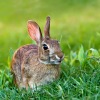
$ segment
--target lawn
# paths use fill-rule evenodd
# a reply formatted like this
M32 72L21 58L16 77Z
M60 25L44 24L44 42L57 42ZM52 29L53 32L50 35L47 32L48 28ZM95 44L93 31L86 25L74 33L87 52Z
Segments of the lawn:
M50 100L48 99L55 100L100 100L100 41L100 0L48 0L50 1L42 0L19 0L21 1L13 0L6 0L4 1L0 1L0 67L1 71L0 72L0 100L28 100L26 99L33 100L35 99L40 100ZM40 26L43 32L43 29L45 24L46 16L48 16L48 14L51 18L51 37L59 40L60 42L61 47L65 55L65 58L61 65L61 75L59 79L52 83L45 86L41 87L42 89L38 91L33 92L29 89L28 91L24 90L21 90L14 86L12 76L9 69L12 55L15 50L22 45L34 43L29 37L27 30L27 21L31 19L31 20L35 20Z

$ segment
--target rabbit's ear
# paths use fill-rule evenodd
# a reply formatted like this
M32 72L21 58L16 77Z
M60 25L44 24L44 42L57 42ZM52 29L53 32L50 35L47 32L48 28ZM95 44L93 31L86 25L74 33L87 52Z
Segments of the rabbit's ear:
M28 31L31 38L32 39L36 41L37 43L41 43L42 39L42 34L40 28L36 22L29 20L28 23Z
M49 15L46 19L46 24L44 28L45 39L46 38L50 38L50 19Z

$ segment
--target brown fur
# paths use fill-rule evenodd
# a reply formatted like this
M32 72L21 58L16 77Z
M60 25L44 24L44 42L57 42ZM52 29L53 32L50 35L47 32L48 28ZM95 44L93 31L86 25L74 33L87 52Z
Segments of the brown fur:
M21 87L28 88L28 86L33 89L35 88L35 86L43 85L53 81L59 77L60 73L60 62L59 64L58 60L62 61L63 59L63 54L60 48L58 41L50 39L49 35L51 34L47 33L48 32L50 31L48 29L49 25L47 28L47 32L45 27L46 34L46 38L45 36L43 40L42 37L42 35L40 29L37 24L36 22L29 22L29 30L31 38L35 40L37 43L37 45L26 45L21 47L17 50L16 51L13 56L11 66L11 70L14 75L14 77L15 83L18 87L23 88ZM48 49L46 50L44 50L42 45L44 44L45 42L48 47ZM46 19L49 20L51 19ZM49 22L51 21L46 21ZM37 33L37 37L36 35Z

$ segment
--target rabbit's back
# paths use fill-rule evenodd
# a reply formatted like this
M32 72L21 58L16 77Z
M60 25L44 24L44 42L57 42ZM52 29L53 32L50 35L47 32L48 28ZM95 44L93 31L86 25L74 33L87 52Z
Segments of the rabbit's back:
M15 51L11 64L11 70L15 77L14 80L16 84L19 84L22 80L22 74L21 70L22 68L22 64L25 58L26 59L32 52L34 56L35 55L38 55L38 47L36 45L30 44L32 45L26 45L19 48L19 49Z
M21 47L17 50L15 52L13 58L13 60L18 59L20 59L20 63L22 63L23 59L25 54L31 50L33 50L33 54L34 53L38 54L38 47L35 45L31 44L29 45L25 45Z

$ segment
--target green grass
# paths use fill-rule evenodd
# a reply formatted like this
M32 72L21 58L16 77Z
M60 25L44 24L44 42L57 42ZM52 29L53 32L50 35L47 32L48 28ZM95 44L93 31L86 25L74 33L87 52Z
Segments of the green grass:
M12 76L10 72L9 73L9 69L5 71L1 71L0 74L0 99L3 100L14 100L12 99L19 100L40 100L99 100L100 98L100 55L96 49L91 48L90 50L86 51L85 52L83 47L82 45L78 52L71 52L69 58L66 57L63 63L61 69L62 67L61 75L59 79L52 83L41 87L41 89L37 91L37 90L33 92L33 91L29 89L27 92L25 89L23 89L21 90L14 86Z
M0 100L14 100L12 99L21 100L32 99L32 98L42 100L52 99L55 100L67 100L99 100L100 98L100 12L100 0L48 0L50 1L42 0L19 0L21 1L13 0L6 0L4 1L0 1L0 70L1 68L0 75ZM15 50L22 45L33 43L33 42L29 37L27 30L27 20L31 19L36 21L40 26L43 33L43 30L46 18L49 15L51 18L51 37L60 40L60 44L63 51L65 55L65 58L61 66L61 74L60 79L48 85L42 87L41 86L42 90L33 92L31 90L25 91L27 90L20 90L16 87L14 85L12 81L13 81L12 75L10 74L10 70L9 68L12 55ZM80 45L82 44L83 46Z

